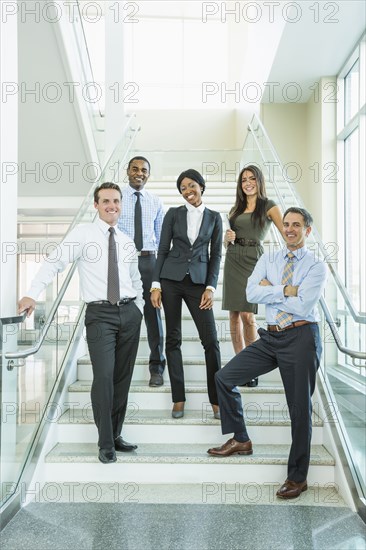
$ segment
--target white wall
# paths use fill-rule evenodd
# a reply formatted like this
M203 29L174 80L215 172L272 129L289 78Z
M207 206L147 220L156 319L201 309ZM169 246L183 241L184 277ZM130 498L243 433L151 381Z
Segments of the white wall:
M16 223L17 203L17 192L18 188L16 170L17 161L18 117L17 97L9 96L5 102L3 96L0 105L0 116L1 120L0 135L0 164L2 171L0 191L0 247L1 251L0 272L0 317L12 316L16 314L16 251L17 229ZM0 55L1 77L2 82L17 82L17 18L11 18L6 22L0 21L1 28L0 37ZM2 387L4 393L6 388Z
M77 105L69 93L69 87L64 84L70 81L70 76L66 71L67 64L59 48L55 33L55 24L31 15L23 16L19 19L19 133L19 196L50 197L49 206L53 206L52 196L62 195L79 197L87 192L91 185L92 172L87 165L91 161L84 143L84 137L81 133L76 114ZM29 9L38 2L27 2ZM77 81L72 81L76 85L82 81L80 77ZM25 92L28 90L36 90L35 94ZM73 169L69 163L76 163Z

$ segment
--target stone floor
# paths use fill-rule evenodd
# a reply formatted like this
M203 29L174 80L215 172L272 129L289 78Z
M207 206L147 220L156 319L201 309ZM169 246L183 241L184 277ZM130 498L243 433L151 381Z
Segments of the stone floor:
M113 503L87 502L64 503L34 502L23 508L4 529L1 536L1 547L10 550L64 550L68 548L84 550L114 549L123 550L224 550L311 550L362 550L366 548L364 524L358 516L345 507L309 506L293 506L290 501L283 506L260 505L174 504L152 504L135 502Z

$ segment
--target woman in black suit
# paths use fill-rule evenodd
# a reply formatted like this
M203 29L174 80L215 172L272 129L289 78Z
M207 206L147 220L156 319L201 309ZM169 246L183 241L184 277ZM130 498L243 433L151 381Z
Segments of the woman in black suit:
M177 188L186 201L186 205L169 209L164 219L151 293L151 300L154 307L159 308L164 305L166 328L166 354L174 404L172 414L173 418L181 418L184 414L185 393L183 365L181 350L182 337L181 326L182 302L184 300L196 325L205 353L208 394L215 418L219 418L218 401L214 376L221 367L220 351L213 311L213 295L216 288L221 260L222 238L222 223L220 214L205 207L201 201L205 188L205 182L200 173L192 168L181 173L177 180Z

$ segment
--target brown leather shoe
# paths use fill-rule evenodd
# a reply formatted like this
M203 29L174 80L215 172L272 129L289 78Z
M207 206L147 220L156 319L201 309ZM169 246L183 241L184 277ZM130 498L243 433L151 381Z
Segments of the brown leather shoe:
M307 480L298 483L287 479L284 483L278 490L275 495L280 498L289 499L298 497L303 492L307 490Z
M230 456L235 454L242 455L250 455L253 453L252 446L252 442L249 440L245 442L239 442L232 438L220 447L212 448L207 451L211 456L225 457Z

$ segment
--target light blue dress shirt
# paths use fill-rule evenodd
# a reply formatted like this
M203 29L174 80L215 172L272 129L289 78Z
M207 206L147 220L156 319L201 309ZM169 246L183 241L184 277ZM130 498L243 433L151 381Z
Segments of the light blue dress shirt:
M140 192L140 198L142 213L143 239L143 246L142 250L157 251L159 244L162 225L164 216L164 212L162 202L158 196L148 192L143 188ZM135 206L137 199L135 194L136 190L129 185L122 190L122 206L121 215L118 221L118 226L120 230L126 234L133 240L134 238L134 220Z
M287 246L274 254L265 253L261 256L248 280L246 292L248 300L252 303L262 303L266 305L266 322L270 325L277 325L276 316L279 311L284 311L293 315L293 322L301 320L312 322L318 322L320 318L316 305L324 290L327 276L327 268L324 262L315 257L315 252L308 250L305 246L291 252L295 255L292 285L298 286L298 295L294 297L285 297L283 293L284 286L281 282L284 267L287 262L287 255L288 251ZM273 286L262 286L258 283L263 279L267 279Z

